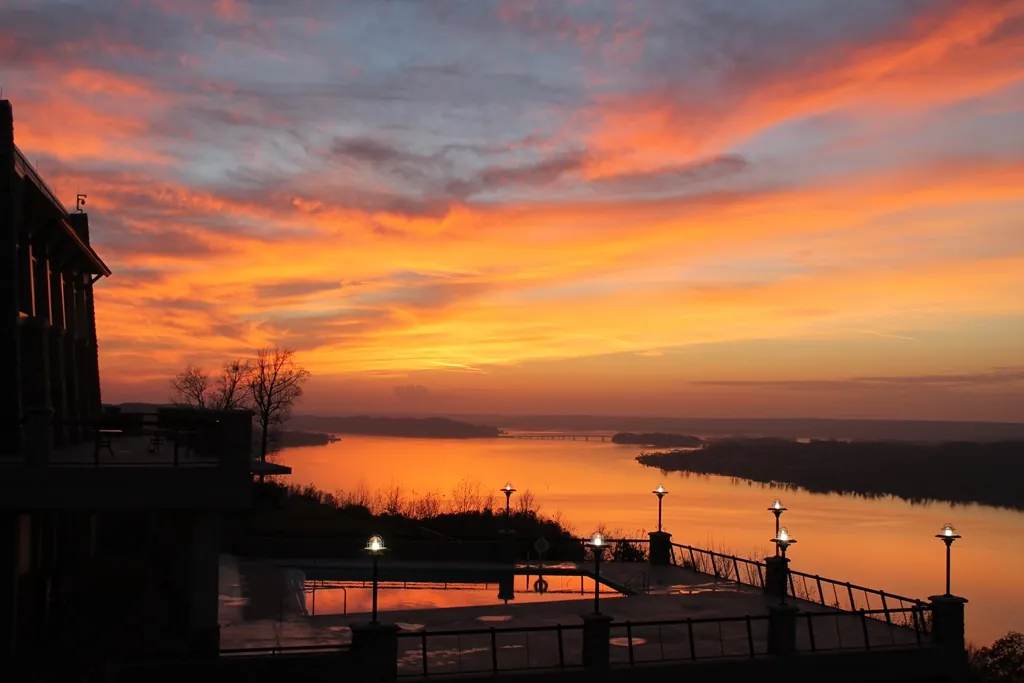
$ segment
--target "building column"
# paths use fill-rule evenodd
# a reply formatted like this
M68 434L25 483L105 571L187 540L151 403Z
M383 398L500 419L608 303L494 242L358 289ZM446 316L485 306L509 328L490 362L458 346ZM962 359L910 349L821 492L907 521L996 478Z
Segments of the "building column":
M95 323L95 314L92 285L86 282L83 287L84 291L84 311L85 337L90 346L86 368L86 381L90 387L90 395L93 404L89 407L93 414L98 416L102 409L102 398L98 362L98 344Z
M64 305L65 335L63 347L64 355L64 372L66 396L66 412L68 423L67 433L70 444L78 444L82 439L82 431L80 423L82 418L81 399L79 392L79 374L76 351L76 342L78 335L77 311L76 307L77 297L75 276L64 277Z
M189 650L194 656L215 657L219 654L219 558L221 543L220 518L216 514L198 513L193 517L191 574L189 584Z
M51 421L53 410L51 401L49 324L44 320L32 317L23 319L20 329L21 335L22 367L22 395L24 403L23 413L25 422L26 451L34 460L47 461L52 445Z
M7 378L4 384L10 388L0 393L0 420L3 420L5 439L4 455L20 456L23 452L20 421L22 414L19 351L20 344L18 326L20 303L20 276L23 271L18 258L23 255L19 246L22 185L14 170L13 113L9 101L0 101L0 260L0 330L0 376Z
M55 448L68 445L67 430L67 402L65 376L65 359L64 346L66 333L63 329L52 326L48 329L49 339L49 375L51 395L51 403L53 410L53 439Z

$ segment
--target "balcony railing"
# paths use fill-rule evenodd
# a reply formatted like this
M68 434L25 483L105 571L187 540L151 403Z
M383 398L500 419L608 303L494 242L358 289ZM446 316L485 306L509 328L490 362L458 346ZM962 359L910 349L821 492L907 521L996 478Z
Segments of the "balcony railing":
M251 458L252 431L250 414L246 411L172 410L153 413L106 413L94 420L53 420L43 415L34 415L21 420L23 461L27 464L48 466L107 467L185 466L192 467L217 466L228 463L247 463Z
M869 618L884 621L888 624L906 627L919 627L927 631L931 621L916 625L910 622L914 614L921 616L928 606L924 601L880 590L797 571L789 570L787 584L789 596L846 612L864 614ZM765 587L766 566L763 562L680 544L672 543L672 559L674 564L722 579L759 588Z

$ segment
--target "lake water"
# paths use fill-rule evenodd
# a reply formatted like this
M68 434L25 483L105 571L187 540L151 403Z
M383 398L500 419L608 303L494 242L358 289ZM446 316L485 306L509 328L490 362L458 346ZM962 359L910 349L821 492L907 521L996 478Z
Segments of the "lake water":
M967 598L967 638L984 646L1010 630L1024 630L1024 513L979 506L915 505L896 499L867 499L851 496L774 490L766 486L719 477L701 477L677 473L664 474L634 461L641 448L591 441L537 441L513 439L446 440L346 436L326 446L285 449L274 460L294 468L288 483L314 485L329 492L364 488L372 491L401 486L407 496L437 493L447 496L461 480L475 481L495 492L509 480L519 492L531 491L543 515L559 513L578 535L589 535L598 525L630 535L657 527L657 500L651 489L662 483L670 493L664 500L663 526L677 542L758 558L773 553L774 517L766 509L774 497L780 497L788 510L781 519L797 542L790 551L793 569L921 599L944 591L944 544L934 537L943 523L952 522L963 537L953 545L952 592Z

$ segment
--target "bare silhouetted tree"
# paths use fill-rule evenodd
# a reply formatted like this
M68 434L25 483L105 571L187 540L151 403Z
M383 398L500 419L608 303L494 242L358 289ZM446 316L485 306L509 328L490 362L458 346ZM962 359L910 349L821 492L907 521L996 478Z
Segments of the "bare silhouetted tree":
M207 407L208 394L210 386L209 376L200 368L193 364L189 364L186 368L172 379L171 383L174 393L172 399L175 403L202 408Z
M209 403L212 408L223 410L238 410L250 408L250 401L249 382L253 367L249 360L237 359L224 363L221 372L214 381L214 386Z
M279 348L265 348L259 350L248 374L247 387L261 432L260 459L266 461L270 429L286 420L295 401L303 395L303 385L311 375L307 369L296 364L294 350L283 350Z

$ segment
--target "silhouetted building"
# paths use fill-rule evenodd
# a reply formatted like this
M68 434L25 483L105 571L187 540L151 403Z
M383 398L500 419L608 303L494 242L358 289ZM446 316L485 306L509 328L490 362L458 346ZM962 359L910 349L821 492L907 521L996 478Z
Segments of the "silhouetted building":
M101 405L93 295L93 283L111 272L90 245L88 214L80 213L69 214L41 177L14 144L12 108L8 101L0 101L0 234L4 264L0 271L0 290L3 303L0 356L3 368L2 415L16 423L32 418L45 419L55 426L48 437L56 447L79 442L83 437L80 421L96 419ZM6 447L20 453L24 447L18 429L5 430Z
M252 419L250 411L160 411L148 416L102 412L92 285L111 272L90 245L88 217L83 213L69 214L14 144L12 107L0 100L0 207L2 328L0 332L0 412L5 425L0 450L0 671L50 669L52 680L82 680L80 673L104 659L124 660L163 654L211 655L219 651L218 589L222 518L250 507ZM13 675L9 680L29 680L30 676Z

